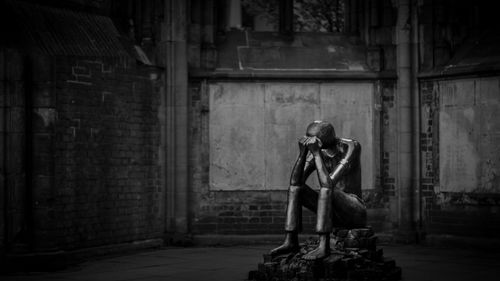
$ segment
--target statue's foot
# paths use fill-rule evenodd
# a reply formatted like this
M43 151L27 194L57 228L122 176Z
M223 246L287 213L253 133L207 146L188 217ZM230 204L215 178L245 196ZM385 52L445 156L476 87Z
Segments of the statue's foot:
M269 254L274 257L281 255L298 252L299 250L300 249L298 244L290 243L285 242L285 243L278 247L270 251Z
M322 259L328 256L329 256L330 252L329 246L328 248L323 246L318 246L317 248L309 252L303 256L303 259L306 260L315 260Z

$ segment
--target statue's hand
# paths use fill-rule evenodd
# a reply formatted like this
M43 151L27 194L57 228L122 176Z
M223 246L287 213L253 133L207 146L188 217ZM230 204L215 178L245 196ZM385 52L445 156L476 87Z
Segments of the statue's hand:
M321 140L319 138L315 137L311 137L306 141L306 145L310 152L314 154L314 153L318 153L320 151L322 144Z
M301 138L300 138L298 142L299 148L301 153L304 153L307 149L307 148L306 144L309 138L310 137L305 136Z

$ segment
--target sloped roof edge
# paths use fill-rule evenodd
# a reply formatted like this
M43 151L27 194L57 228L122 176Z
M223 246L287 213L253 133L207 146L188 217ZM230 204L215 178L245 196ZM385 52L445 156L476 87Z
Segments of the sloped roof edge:
M44 6L18 1L8 0L0 4L0 13L4 45L12 47L18 47L37 50L45 54L55 56L95 56L118 57L130 57L120 39L120 35L110 18L103 16Z

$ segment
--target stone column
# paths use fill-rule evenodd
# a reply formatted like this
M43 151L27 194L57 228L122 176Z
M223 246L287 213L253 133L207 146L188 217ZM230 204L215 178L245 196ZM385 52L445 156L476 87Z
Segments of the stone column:
M5 80L6 68L4 49L0 47L0 252L5 252L6 246L5 244L6 238L7 208L6 203L7 187L8 183L7 181L6 166L7 168L6 153L7 150L6 141L7 132L6 127L7 115L6 86L7 84Z
M399 225L397 238L406 241L412 240L412 232L414 231L413 214L414 200L413 202L414 152L414 124L413 120L415 107L413 99L412 77L411 50L410 0L398 0L397 4L398 16L396 27L397 57L397 73L398 77L396 101L397 113L397 150L398 156L397 187L396 194L398 202L397 221Z
M418 76L420 62L419 61L419 30L418 9L419 1L411 1L411 62L412 70L411 74L413 105L413 155L413 189L412 187L413 195L413 210L414 230L418 233L417 239L420 239L422 211L421 184L421 167L420 134L420 130L421 126L420 122L421 118L420 107L420 96Z
M228 13L228 27L231 28L235 28L240 29L242 26L241 4L241 0L229 0L228 4L229 6Z
M189 232L188 213L188 200L189 188L188 169L189 143L188 132L189 128L188 111L188 98L187 87L188 83L187 62L187 45L186 41L187 21L187 1L165 0L165 21L162 26L161 45L163 57L161 59L160 64L165 67L165 87L163 99L163 113L160 117L163 122L162 147L164 151L164 169L165 203L166 233L184 234Z

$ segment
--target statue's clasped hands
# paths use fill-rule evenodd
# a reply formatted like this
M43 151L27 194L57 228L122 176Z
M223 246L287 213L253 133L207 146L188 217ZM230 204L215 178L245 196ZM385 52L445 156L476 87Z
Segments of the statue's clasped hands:
M322 143L320 139L315 136L311 137L305 136L298 141L299 147L301 152L305 152L307 148L312 154L319 152L322 146Z

